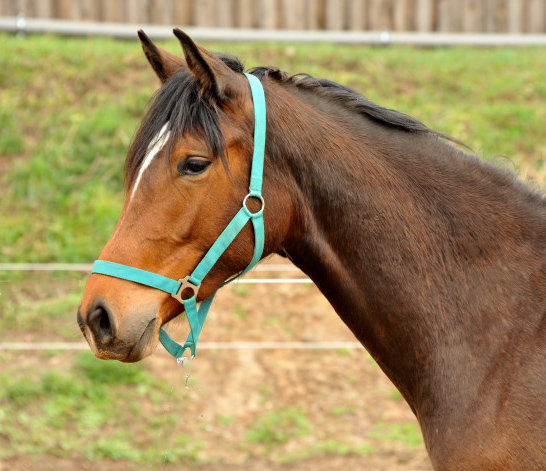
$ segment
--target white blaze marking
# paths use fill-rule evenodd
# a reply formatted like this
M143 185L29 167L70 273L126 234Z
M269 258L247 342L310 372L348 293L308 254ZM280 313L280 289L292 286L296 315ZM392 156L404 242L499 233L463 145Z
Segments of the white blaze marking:
M113 234L112 233L111 240L116 238L121 227L126 214L137 188L143 174L146 169L150 164L153 159L166 143L170 136L170 131L167 133L168 124L170 123L167 122L149 144L146 155L141 165L137 178L135 182L129 199Z
M157 135L153 138L148 147L146 155L142 163L130 197L132 199L140 182L142 176L144 172L150 164L159 151L161 150L168 140L170 136L170 131L166 132L169 124L168 121L162 128Z

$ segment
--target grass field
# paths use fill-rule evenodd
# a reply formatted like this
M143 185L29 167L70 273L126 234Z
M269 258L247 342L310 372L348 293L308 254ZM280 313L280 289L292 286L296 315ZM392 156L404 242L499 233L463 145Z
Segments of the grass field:
M126 151L145 108L158 83L143 56L138 41L121 42L105 39L72 39L44 36L22 38L3 35L0 56L0 180L2 198L0 202L0 261L91 261L97 256L115 225L123 200L122 168ZM410 114L431 127L465 142L484 158L500 155L508 157L509 161L498 159L503 165L515 165L525 176L543 183L546 179L544 123L546 119L546 71L543 49L484 49L456 48L452 49L374 48L356 46L252 44L208 44L212 49L232 53L243 59L247 67L275 64L292 73L304 72L329 78L350 86L378 103ZM179 45L173 40L162 45L177 53Z
M97 361L88 352L71 355L53 352L31 356L0 352L0 470L4 459L31 454L92 461L107 459L142 465L163 459L192 467L226 459L220 455L211 458L207 437L216 436L215 444L249 460L272 459L279 463L332 456L381 454L386 441L403 456L423 445L416 424L399 412L400 394L377 379L372 388L384 396L380 408L373 402L362 404L367 386L359 375L375 378L377 367L359 360L355 352L339 350L324 360L322 352L311 352L303 360L320 372L321 365L330 362L334 377L317 380L313 393L323 401L318 412L304 393L289 403L263 379L240 396L255 398L256 409L242 428L234 405L219 407L211 421L201 420L202 397L195 383L187 394L181 371L172 379L150 374L148 365L125 365ZM141 51L138 41L122 42L105 39L71 39L48 36L17 37L0 34L0 262L90 262L99 254L118 218L123 200L122 172L125 154L146 105L158 84ZM546 64L544 49L451 49L377 48L332 45L208 44L210 48L238 55L248 67L273 64L291 73L305 72L347 84L379 104L410 114L433 128L465 142L483 157L514 168L543 188L546 183ZM0 274L0 340L82 340L73 318L85 280L79 275ZM231 320L218 330L219 339L236 338L237 329L248 331L249 326L290 341L306 330L287 311L272 311L259 322L249 300L266 299L268 307L277 302L272 293L256 293L241 285L228 295ZM203 362L210 367L210 378L235 374L218 352L212 352ZM284 300L296 294L298 305L320 295L302 287L282 295ZM294 377L306 374L306 363L298 370L287 370L292 379L282 391L298 387ZM369 407L369 429L360 431L364 407ZM195 417L183 425L189 431L176 433L180 416ZM278 370L264 359L252 361L268 366L270 377ZM161 43L172 52L180 51L177 42ZM253 371L241 358L241 371ZM222 391L223 382L209 390Z

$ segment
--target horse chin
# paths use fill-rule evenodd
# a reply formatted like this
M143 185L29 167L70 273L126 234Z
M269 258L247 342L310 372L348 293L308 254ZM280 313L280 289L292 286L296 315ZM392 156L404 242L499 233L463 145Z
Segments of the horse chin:
M157 318L155 317L150 320L138 342L132 348L126 358L120 359L123 362L137 362L151 355L156 349L159 339L159 332Z

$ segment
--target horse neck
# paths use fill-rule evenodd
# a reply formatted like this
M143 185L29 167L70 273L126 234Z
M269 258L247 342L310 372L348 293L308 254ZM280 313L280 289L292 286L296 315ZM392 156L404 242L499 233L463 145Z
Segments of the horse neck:
M271 177L290 187L295 211L290 232L278 252L283 253L312 278L343 320L400 390L419 416L445 403L447 394L452 404L466 399L457 395L477 393L476 387L484 373L473 355L482 355L484 360L495 355L501 342L527 317L537 316L544 307L529 301L529 289L541 289L527 284L533 276L544 276L545 220L544 201L519 187L511 177L492 169L433 136L396 130L345 112L336 105L322 105L318 101L278 90L278 102L269 104L268 140L271 157L265 180ZM445 371L450 371L451 377L446 382ZM544 303L544 293L536 293L539 297Z

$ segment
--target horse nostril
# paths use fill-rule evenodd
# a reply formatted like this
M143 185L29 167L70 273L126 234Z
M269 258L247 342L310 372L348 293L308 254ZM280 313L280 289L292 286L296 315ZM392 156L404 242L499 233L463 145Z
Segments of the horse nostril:
M116 336L116 332L115 323L111 312L102 304L99 303L95 305L88 318L88 324L97 342L104 345L113 341Z

